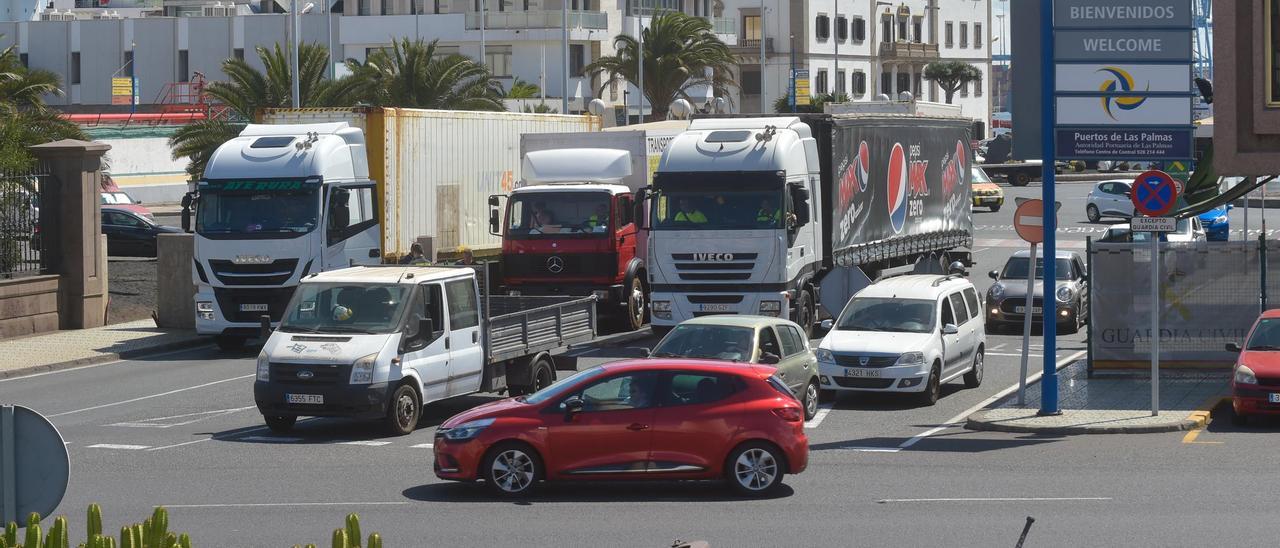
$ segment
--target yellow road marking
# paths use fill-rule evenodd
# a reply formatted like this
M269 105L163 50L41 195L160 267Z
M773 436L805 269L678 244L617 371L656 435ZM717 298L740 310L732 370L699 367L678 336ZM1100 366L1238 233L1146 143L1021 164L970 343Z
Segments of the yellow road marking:
M1212 419L1211 415L1212 409L1222 402L1229 400L1229 398L1215 396L1204 403L1194 411L1188 415L1188 419L1196 422L1199 425L1192 429L1185 434L1182 443L1187 444L1221 444L1225 442L1202 442L1196 441L1198 437L1208 425Z

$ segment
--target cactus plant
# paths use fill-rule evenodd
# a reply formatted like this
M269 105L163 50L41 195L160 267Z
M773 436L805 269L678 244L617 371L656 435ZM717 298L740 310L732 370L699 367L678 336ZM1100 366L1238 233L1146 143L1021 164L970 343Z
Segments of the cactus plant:
M377 532L369 534L371 535L368 538L367 544L365 548L383 548L382 538Z
M18 528L16 522L11 522L6 525L4 539L8 547L15 548L18 546L18 541L17 532Z
M39 525L40 517L37 513L31 513L28 518L25 541L22 548L43 548L42 537L42 527Z
M178 545L182 548L191 548L191 539L187 533L183 533L178 536Z
M332 548L347 548L349 547L347 535L345 529L335 529L332 536L332 540L331 544Z
M102 515L100 505L93 503L89 505L87 512L87 536L91 539L95 536L101 536L103 531L102 526Z
M176 535L172 542L168 542L168 519L167 510L162 507L156 507L150 520L148 520L147 540L146 545L147 548L171 548L176 541Z
M360 548L359 545L362 537L358 514L352 513L346 517L346 534L349 545L352 548Z
M136 532L134 527L130 526L121 527L120 538L120 542L121 548L141 548L138 544L135 537Z
M146 538L145 534L147 529L149 528L149 524L144 522L140 524L136 523L132 525L133 534L134 548L146 548Z

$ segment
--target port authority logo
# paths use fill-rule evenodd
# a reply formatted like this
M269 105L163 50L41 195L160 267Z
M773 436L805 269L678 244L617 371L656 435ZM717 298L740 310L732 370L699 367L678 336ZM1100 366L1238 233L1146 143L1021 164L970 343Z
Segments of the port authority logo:
M556 274L563 272L565 265L564 260L559 256L552 256L546 260L546 267L549 272Z
M731 253L694 253L693 255L694 261L703 262L728 262L734 260L734 255Z
M1120 68L1112 66L1107 66L1096 71L1110 76L1099 86L1099 91L1106 92L1126 92L1137 91L1133 77L1126 71ZM1146 96L1105 96L1100 99L1104 111L1112 120L1119 120L1112 109L1117 109L1125 111L1132 111L1142 106L1146 101ZM1146 86L1146 91L1150 91L1150 82Z

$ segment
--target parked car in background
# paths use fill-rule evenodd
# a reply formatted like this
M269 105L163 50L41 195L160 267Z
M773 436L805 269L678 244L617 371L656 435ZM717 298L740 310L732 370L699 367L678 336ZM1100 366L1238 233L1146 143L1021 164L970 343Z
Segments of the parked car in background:
M785 474L797 474L806 469L809 451L801 404L776 375L774 367L701 360L651 359L616 362L585 370L526 397L508 398L467 410L445 421L434 434L434 471L441 479L463 481L483 480L498 495L525 496L542 480L702 480L722 478L739 494L763 496L779 486Z
M1263 415L1280 415L1280 309L1273 309L1265 312L1258 318L1248 334L1243 348L1237 343L1229 343L1226 350L1238 353L1230 385L1234 412L1232 422L1238 426L1246 426L1250 416Z
M180 228L160 225L153 220L134 211L115 206L102 206L101 211L102 233L107 236L108 256L130 256L153 257L157 255L157 238L159 234L183 232Z
M988 275L996 282L988 289L986 303L986 327L993 333L1003 326L1022 325L1025 313L1028 270L1031 266L1030 251L1023 250L1013 253L1001 270L993 270ZM1075 333L1087 320L1089 312L1087 295L1088 283L1084 260L1078 252L1058 250L1055 257L1055 273L1056 281L1054 295L1056 302L1058 332ZM1032 324L1043 324L1043 312L1044 290L1043 286L1044 258L1042 250L1037 250L1035 261L1035 280L1033 285Z
M1134 207L1130 198L1131 188L1131 183L1124 180L1108 180L1097 183L1087 196L1086 205L1086 216L1090 222L1097 222L1105 217L1128 219L1134 216Z
M811 350L803 330L794 322L774 317L742 315L714 315L687 320L676 326L653 348L650 358L687 358L712 359L744 363L772 365L778 369L778 375L799 398L804 406L806 420L812 419L818 411L819 387L817 359Z
M971 170L971 186L973 203L973 207L989 207L992 212L997 212L1002 207L1004 200L1003 191L986 173L981 167L974 165Z
M109 175L104 173L101 185L101 204L105 206L109 205L132 212L148 219L154 220L154 214L147 208L141 205L141 201L135 199L116 185L111 179Z
M1224 204L1207 211L1198 216L1200 222L1203 227L1207 241L1228 241L1230 232L1229 211L1235 207L1230 204Z
M883 280L860 290L846 305L830 326L832 330L823 338L817 352L823 390L914 393L925 405L934 405L941 395L941 385L962 376L966 387L973 388L981 385L986 341L981 307L976 290L969 280L959 275L908 275Z

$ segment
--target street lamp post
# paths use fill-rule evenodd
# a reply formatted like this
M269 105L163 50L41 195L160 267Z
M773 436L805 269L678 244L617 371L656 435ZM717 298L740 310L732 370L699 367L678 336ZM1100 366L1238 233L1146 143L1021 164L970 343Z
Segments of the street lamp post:
M833 95L838 95L840 89L843 83L839 73L839 48L840 38L839 36L841 28L840 21L839 0L834 0L834 13L833 22L835 27L832 36L834 44L834 59L833 76L836 83L833 87L832 91Z
M291 78L291 95L292 107L296 109L300 108L300 95L299 46L298 0L292 0L290 11L290 26L292 35L291 44L291 67L292 71Z
M797 112L798 97L796 91L795 51L794 53L795 44L794 40L796 35L790 33L789 40L789 79L790 101L791 110L793 114Z
M878 6L891 6L890 2L882 0L869 0L872 2L870 12L871 20L866 23L871 27L869 51L869 55L871 59L871 82L870 91L872 96L881 93L877 91L880 78L879 60L878 51L879 47L876 36L876 32L879 27L877 13Z
M759 26L760 67L759 74L760 114L768 113L767 104L767 98L765 92L766 54L766 49L765 45L766 39L766 9L765 0L760 1Z
M643 32L644 28L643 21L644 12L642 7L637 19L639 31L638 32L638 45L637 54L638 64L637 68L638 76L638 92L637 96L638 112L638 119L639 123L644 123L643 111L645 94L644 89L644 39Z
M562 103L561 114L568 114L569 72L569 35L568 0L562 0Z

